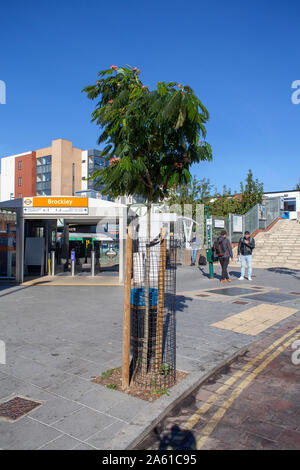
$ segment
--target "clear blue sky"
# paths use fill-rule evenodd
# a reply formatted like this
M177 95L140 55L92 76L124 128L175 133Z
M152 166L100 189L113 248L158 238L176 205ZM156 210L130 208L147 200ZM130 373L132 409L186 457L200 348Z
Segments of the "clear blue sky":
M0 157L50 145L52 138L64 138L72 140L75 146L83 148L97 148L97 127L89 122L93 105L81 91L84 86L95 82L97 71L113 64L139 66L143 82L152 86L159 80L176 81L192 86L210 112L207 139L212 146L215 161L193 167L193 173L198 177L208 177L220 189L224 183L236 191L249 168L264 182L265 191L293 189L300 176L300 106L291 103L291 83L300 78L299 61L300 30L299 26L300 4L298 0L225 1L179 0L123 1L79 0L18 1L2 2L0 10L0 80L5 80L7 87L7 105L0 105Z

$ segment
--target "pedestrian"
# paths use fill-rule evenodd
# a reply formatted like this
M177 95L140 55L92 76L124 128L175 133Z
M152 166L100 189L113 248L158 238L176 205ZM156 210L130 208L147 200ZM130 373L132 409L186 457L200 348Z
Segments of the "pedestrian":
M244 236L240 238L238 246L238 259L241 258L241 274L239 280L244 280L246 264L247 262L248 272L248 280L251 281L252 279L251 274L252 276L252 254L253 250L255 247L255 241L250 235L249 231L245 231L245 232Z
M198 250L200 247L200 243L198 238L197 237L195 232L194 232L191 239L190 244L192 250L191 257L191 266L195 266Z
M231 244L227 237L227 232L222 229L220 237L217 238L214 243L214 249L215 253L219 260L222 268L221 283L231 282L227 270L229 262L229 258L233 259L233 254Z

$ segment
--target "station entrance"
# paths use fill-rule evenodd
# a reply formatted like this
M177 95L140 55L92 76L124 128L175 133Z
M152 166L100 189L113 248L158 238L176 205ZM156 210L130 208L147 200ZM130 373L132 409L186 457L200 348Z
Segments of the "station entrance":
M60 196L62 197L37 197L20 199L0 203L0 209L15 214L16 222L15 226L14 241L14 266L8 267L6 275L14 273L16 281L20 283L37 278L46 277L65 279L69 277L84 278L88 286L88 277L105 276L114 277L117 284L121 284L123 280L124 262L124 245L126 237L127 215L127 207L121 204L90 198Z

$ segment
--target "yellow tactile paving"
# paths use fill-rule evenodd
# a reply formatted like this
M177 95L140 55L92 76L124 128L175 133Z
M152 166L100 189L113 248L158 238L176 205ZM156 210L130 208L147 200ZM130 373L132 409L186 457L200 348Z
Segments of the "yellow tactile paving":
M253 336L258 334L267 329L298 311L297 309L275 305L267 304L259 304L261 305L247 309L242 312L210 325L219 328Z

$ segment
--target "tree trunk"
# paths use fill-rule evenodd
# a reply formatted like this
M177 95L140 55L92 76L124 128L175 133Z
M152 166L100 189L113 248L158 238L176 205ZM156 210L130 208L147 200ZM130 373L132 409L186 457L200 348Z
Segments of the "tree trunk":
M147 205L147 226L146 249L146 258L145 281L145 305L144 328L144 337L142 355L142 373L145 374L147 373L148 365L149 335L149 326L150 308L149 299L150 277L150 251L151 229L151 200L148 200Z

